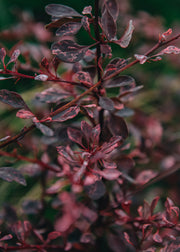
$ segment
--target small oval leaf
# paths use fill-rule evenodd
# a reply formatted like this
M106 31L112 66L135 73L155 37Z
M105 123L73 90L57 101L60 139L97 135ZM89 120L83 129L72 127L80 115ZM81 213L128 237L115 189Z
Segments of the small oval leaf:
M55 17L73 17L78 16L76 17L81 17L82 15L80 14L72 8L65 5L57 4L50 4L45 7L45 9L46 13Z
M109 118L109 126L111 131L113 135L118 136L122 136L123 139L126 139L128 136L128 129L126 123L123 118L115 115L111 114Z
M81 46L74 42L75 41L69 40L63 40L59 42L56 42L52 45L51 49L53 54L57 55L57 57L61 60L65 62L72 63L78 62L79 61L83 58L85 54L88 49L88 46Z
M52 117L52 120L55 121L62 122L73 118L78 114L80 110L79 106L73 106L63 111Z
M104 97L100 96L99 99L99 104L102 108L106 110L113 111L114 109L114 105L113 101L109 98L108 97Z
M61 26L56 32L56 36L67 36L71 35L71 36L76 34L80 29L82 25L81 23L75 22L68 22L70 23L66 23Z
M0 90L0 101L9 105L15 108L28 108L26 104L23 99L18 93L4 89Z

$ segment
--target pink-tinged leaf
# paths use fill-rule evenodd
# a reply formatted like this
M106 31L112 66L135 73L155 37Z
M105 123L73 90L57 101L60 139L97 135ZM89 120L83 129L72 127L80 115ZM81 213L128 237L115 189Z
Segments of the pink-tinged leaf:
M8 65L13 62L16 62L20 54L20 50L18 49L16 50L12 53L12 54L10 59L7 65Z
M113 101L109 98L108 97L104 97L100 96L99 99L99 106L102 106L100 107L106 110L113 111L114 109L114 105Z
M69 93L66 93L59 88L57 87L52 87L50 88L49 88L36 95L36 99L41 102L52 103L56 103L68 97L69 95Z
M153 236L153 240L158 243L162 243L163 241L162 237L159 235L159 230L157 230L157 231Z
M121 174L121 172L116 169L105 169L101 171L98 171L98 174L105 178L105 179L110 180L114 180L118 178Z
M148 57L144 55L135 54L134 56L136 59L137 60L141 63L139 64L144 64L148 59Z
M92 129L91 140L93 143L94 144L98 144L99 142L99 136L101 131L100 126L99 124L97 125Z
M53 136L54 135L54 131L45 125L41 123L37 122L34 122L36 126L44 135L49 136Z
M10 167L0 167L0 178L6 181L10 182L15 181L20 184L26 186L26 182L22 174L17 170Z
M24 108L28 108L26 104L22 98L18 93L4 89L3 89L1 90L0 91L0 101L9 105L15 108L20 108L18 109Z
M105 88L111 88L120 87L127 86L131 85L132 87L132 83L134 86L135 82L134 78L133 78L130 76L122 75L118 77L110 80L105 81L103 84Z
M9 240L13 238L14 237L10 234L6 235L4 235L1 239L0 237L0 242Z
M67 131L68 136L70 140L79 144L82 146L83 146L82 141L82 134L79 129L72 128L68 128Z
M152 202L150 207L151 211L151 215L153 215L153 212L160 198L159 196L158 196L154 198Z
M48 235L47 241L48 240L54 240L61 236L62 235L61 232L53 231L54 232L50 232Z
M180 54L180 48L173 46L168 46L168 47L161 51L157 54L154 56L157 56L167 54Z
M34 80L43 81L47 81L48 80L48 76L44 74L41 74L36 76L35 75Z
M79 106L73 106L63 111L52 117L52 120L55 121L62 122L73 118L78 115L78 114L80 110Z
M161 42L166 41L167 38L170 34L171 36L172 30L171 28L169 29L161 35L160 34L159 41Z
M92 233L88 232L87 233L83 233L80 239L80 242L83 243L87 244L88 243L94 244L95 238L95 237Z
M112 16L107 8L104 8L104 10L102 14L101 22L102 24L102 28L108 40L113 40L115 38L116 34L116 24Z
M85 30L89 32L90 32L90 25L88 17L84 16L83 17L81 20L81 23Z
M104 168L109 169L116 169L117 167L116 163L111 161L107 161L103 159L102 160L102 161Z
M64 5L58 4L50 4L45 7L45 9L46 13L53 16L58 18L67 17L81 17L82 15L80 14L72 8Z
M89 73L87 72L80 71L78 72L74 75L75 80L77 80L85 85L89 87L91 87L93 83L92 79Z
M63 40L59 42L55 42L52 46L51 49L53 54L57 55L58 58L63 61L69 63L74 63L79 61L84 57L87 50L88 50L88 46L81 46L74 42L75 41L69 40Z
M82 12L83 15L89 14L90 16L92 11L92 6L88 6L84 7L84 8Z
M122 37L118 40L112 41L115 43L119 45L123 48L129 47L128 46L132 37L133 29L134 31L134 26L132 20L130 20L128 25L125 31L125 32Z
M121 136L124 140L125 139L128 137L128 129L126 123L123 118L115 115L111 114L109 118L109 123L110 131L111 131L113 135L117 136Z
M0 81L3 80L12 79L16 77L11 76L13 77L2 77L1 75L0 80Z
M41 62L41 66L45 68L47 71L49 68L49 63L46 57L44 57Z
M114 19L116 21L119 14L119 8L118 4L116 0L106 0L105 3L106 8L107 8L111 15Z
M157 175L157 172L150 170L147 170L140 172L136 178L136 183L140 184L142 185L146 183Z
M120 145L122 138L119 136L114 136L116 137L112 137L109 141L109 142L102 143L104 144L101 146L101 152L105 154L109 154L110 153L116 148Z
M19 110L16 114L17 117L24 119L29 119L34 117L35 116L31 111L23 109Z
M3 48L1 48L0 51L0 59L2 62L4 66L4 61L6 54L6 50Z
M112 60L111 60L108 65L107 65L105 69L103 78L106 78L118 71L123 68L128 64L128 60L127 60L120 58L116 58Z
M65 36L69 36L69 35L71 36L76 34L80 29L82 25L81 23L75 22L68 22L70 23L66 23L61 26L56 32L56 36L61 36L59 37Z
M132 242L131 243L130 238L127 232L124 232L124 238L125 238L127 242L133 246L134 246Z

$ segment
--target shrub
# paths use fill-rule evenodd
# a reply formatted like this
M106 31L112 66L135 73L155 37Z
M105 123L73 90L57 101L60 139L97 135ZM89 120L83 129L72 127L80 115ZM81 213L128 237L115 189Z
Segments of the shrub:
M6 56L7 52L4 48L0 48L1 72L1 80L12 78L17 82L22 79L31 79L49 86L36 94L32 102L24 98L16 92L5 89L0 89L0 101L6 105L2 107L14 116L14 110L10 111L9 107L16 110L16 117L26 121L26 126L18 133L14 135L12 128L2 130L10 132L0 140L0 153L5 164L0 169L0 178L9 182L16 181L21 187L16 187L14 183L12 189L21 200L18 207L14 204L5 204L1 213L1 231L0 248L4 251L134 251L174 251L179 248L179 209L168 196L163 207L159 195L155 196L151 202L142 201L145 189L180 169L177 155L168 155L164 150L160 151L163 133L163 129L159 120L152 115L148 116L137 110L133 111L130 107L132 100L142 86L137 86L134 78L123 73L134 65L160 61L165 54L180 54L180 48L170 44L180 37L180 34L171 37L172 30L168 29L160 35L157 43L143 54L136 53L132 57L127 59L113 56L112 48L127 48L131 40L134 29L133 20L129 21L123 34L119 36L117 23L120 24L118 2L114 0L96 0L93 12L91 6L87 6L83 9L82 14L68 6L57 4L49 4L46 8L46 13L52 16L52 21L46 28L57 28L55 42L51 45L52 57L46 47L39 47L46 56L42 59L38 69L36 62L31 62L29 55L36 61L39 59L38 52L32 45L24 47L22 45L11 50L11 57ZM74 36L80 29L84 29L89 37L87 45L80 45L75 41ZM38 26L32 23L27 26L31 34L36 34ZM51 34L45 30L38 39L42 41L47 38L51 38ZM155 165L156 159L161 161L162 171ZM22 36L28 36L25 28ZM6 33L6 38L14 33ZM129 115L133 120L125 120ZM18 32L13 35L18 38ZM154 158L155 162L149 162ZM23 186L29 188L23 190Z

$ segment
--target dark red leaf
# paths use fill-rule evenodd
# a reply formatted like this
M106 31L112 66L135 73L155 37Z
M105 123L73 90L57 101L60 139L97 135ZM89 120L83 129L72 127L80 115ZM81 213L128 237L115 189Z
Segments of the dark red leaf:
M104 8L104 10L102 14L101 22L102 24L102 28L104 32L107 37L108 40L113 40L115 38L116 34L116 24L113 17L112 16L107 8Z
M84 16L83 17L81 20L81 23L83 26L85 30L89 32L90 30L90 25L88 17Z
M44 57L41 62L41 66L45 68L47 71L49 68L49 63L46 57Z
M100 126L99 124L97 125L92 129L91 140L94 144L98 144L99 142L99 136L101 131Z
M112 74L118 71L122 68L124 67L128 64L128 60L127 60L120 58L116 58L112 60L111 60L107 66L106 66L104 74L104 76L102 77L106 78L110 76Z
M103 182L100 180L101 181L96 181L95 183L88 186L85 186L84 188L90 198L94 200L98 200L99 199L103 196L104 196L105 192L106 192L106 188Z
M43 91L39 94L36 95L36 99L40 101L41 102L52 103L56 103L68 97L69 95L70 94L66 93L59 88L57 87L53 87L49 88Z
M116 22L119 13L119 9L118 4L116 0L106 0L105 3L106 8L107 8L111 15L114 19Z
M78 71L74 76L74 78L78 80L80 82L89 87L91 87L93 83L92 79L89 73L87 72L82 71Z
M65 5L57 4L50 4L45 7L45 9L46 13L53 16L54 17L59 17L57 18L66 17L73 17L78 16L76 17L81 17L82 15L80 14L72 8Z
M81 121L81 130L83 133L87 141L88 143L92 135L92 132L93 128L85 121Z
M151 215L153 215L153 212L160 198L159 196L158 196L154 198L152 202L150 207L151 211Z
M84 7L84 8L82 12L83 15L90 14L91 14L92 8L92 6L88 6Z
M125 32L122 37L118 40L112 41L115 43L119 45L123 48L129 47L128 46L132 37L132 35L134 28L132 21L133 20L130 20L128 25L125 31Z
M159 235L159 230L157 230L157 231L153 236L153 240L158 243L162 243L163 241L162 237Z
M67 148L66 148L63 146L59 146L58 148L57 146L57 151L59 154L60 155L67 161L72 164L74 164L75 163L70 154L68 153Z
M61 26L56 32L56 36L61 36L59 37L64 36L75 35L80 29L82 25L81 23L75 22L68 22L70 23L66 23Z
M82 141L82 132L81 134L80 130L72 128L68 128L67 131L68 136L70 140L79 144L82 146L83 146Z
M16 114L17 117L24 119L29 119L34 117L35 116L31 111L23 109L19 110Z
M114 105L113 101L109 98L108 97L104 97L100 96L99 99L99 104L102 108L106 110L113 111L114 109Z
M52 117L52 120L55 121L62 122L73 118L78 114L80 110L79 106L73 106L63 111Z
M139 64L144 64L148 59L148 57L144 55L135 54L134 56L136 59L137 60L141 63Z
M74 42L75 41L69 40L63 40L59 42L55 42L52 46L51 48L53 54L57 55L57 57L61 60L65 62L72 63L78 62L79 61L83 58L85 54L88 49L88 46L81 46Z
M53 231L54 232L50 232L48 235L48 238L46 239L51 240L57 239L60 235L61 237L61 232Z
M134 78L125 75L123 76L124 75L117 77L113 79L105 81L103 84L105 88L112 88L125 86L135 84L135 82Z
M4 65L4 61L6 54L6 50L3 48L1 48L0 51L0 59Z
M27 105L26 104L22 98L18 93L4 89L0 90L0 101L9 105L15 108L24 108L28 109Z
M16 181L16 182L25 186L26 186L26 182L22 174L17 170L13 168L9 167L1 167L0 170L0 178L4 180L9 182Z
M54 134L53 130L48 127L47 126L43 124L38 122L34 122L36 126L44 135L49 136L53 136Z
M113 135L118 136L122 136L123 139L126 139L128 136L128 129L126 124L123 118L115 115L111 114L109 118L109 126L111 131Z

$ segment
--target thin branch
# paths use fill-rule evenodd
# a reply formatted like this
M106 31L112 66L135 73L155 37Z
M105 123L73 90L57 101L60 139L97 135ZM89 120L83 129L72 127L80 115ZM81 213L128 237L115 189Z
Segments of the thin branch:
M163 46L164 46L177 39L180 38L180 34L177 35L170 39L164 42L159 42L143 55L148 56L156 50ZM118 70L114 73L105 78L104 80L106 80L110 79L114 77L120 73L138 63L139 63L139 60L134 60L124 67Z
M10 153L0 150L0 155L8 157L17 158L15 159L26 161L26 162L38 164L40 166L44 169L53 171L54 172L58 172L61 171L57 169L50 165L45 163L42 161L35 158L34 159L32 158L25 157L21 155L19 155L16 153Z

